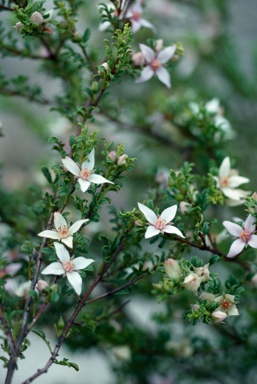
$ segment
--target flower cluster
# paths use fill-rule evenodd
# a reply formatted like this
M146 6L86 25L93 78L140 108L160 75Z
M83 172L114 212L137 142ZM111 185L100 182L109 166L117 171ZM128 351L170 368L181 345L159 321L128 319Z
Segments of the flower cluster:
M42 29L43 32L51 33L52 31L51 29L46 26L48 26L48 22L51 18L52 16L53 10L51 10L46 13L42 15L41 13L37 11L32 14L30 18L31 22L37 26L37 27ZM19 33L21 32L22 27L24 27L24 24L21 22L17 22L15 26L16 31Z
M73 255L71 258L69 253L65 246L57 242L54 242L55 251L59 261L51 263L40 273L47 275L47 274L60 276L59 275L66 276L69 282L72 286L77 294L80 295L82 290L82 279L78 271L79 270L84 269L95 261L92 259L87 259L83 257L77 257L75 260ZM113 184L113 182L109 181L100 175L94 174L95 155L94 148L89 154L86 160L83 161L81 167L69 157L62 159L63 164L72 174L76 176L81 188L82 192L86 192L91 183L98 184L109 183ZM54 225L55 229L49 230L45 230L39 233L38 236L51 239L58 240L63 243L69 248L73 248L73 236L85 223L89 221L88 219L79 220L69 227L67 222L63 215L59 212L54 212Z

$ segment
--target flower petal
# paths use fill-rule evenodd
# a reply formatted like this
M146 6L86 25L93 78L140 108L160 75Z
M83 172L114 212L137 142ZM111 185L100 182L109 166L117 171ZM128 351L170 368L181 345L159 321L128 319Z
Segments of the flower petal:
M59 240L61 239L61 236L54 230L45 230L43 231L38 234L38 236L52 239Z
M91 183L98 184L109 183L114 184L114 183L108 180L102 176L97 174L93 174L88 178L90 179L88 179L90 183L93 182Z
M140 77L137 78L135 82L136 83L140 83L144 82L148 80L154 75L154 71L153 70L150 66L146 66L142 71Z
M61 275L65 273L65 271L61 263L59 262L53 262L40 272L42 273L41 274L59 275Z
M150 227L149 225L145 233L145 238L147 239L154 236L158 235L160 232L160 230L159 230L153 226L151 225Z
M54 242L54 246L56 251L57 256L62 263L68 262L70 260L70 256L68 251L67 250L64 246L65 245L59 244L61 243Z
M145 19L143 18L141 18L141 25L147 28L149 28L153 30L154 31L156 31L156 29L154 25Z
M92 259L88 259L84 257L78 257L73 260L73 264L75 267L74 269L78 270L83 269L84 269L88 266L93 262L95 261Z
M229 184L229 187L234 188L235 188L241 185L241 184L248 183L250 180L248 178L239 176L230 176L228 180Z
M156 72L155 70L155 73L159 80L169 88L171 88L170 76L168 71L164 67L160 67Z
M221 189L224 195L229 198L233 200L239 200L243 197L245 197L246 196L242 196L241 191L236 189L234 189L227 187L222 187Z
M150 223L153 225L155 225L157 218L156 214L149 208L143 204L139 203L138 202L138 206L140 210L148 221Z
M140 48L144 55L147 62L149 63L153 62L152 61L155 57L155 52L149 47L143 44L139 44Z
M82 225L86 222L90 220L88 219L81 219L83 220L79 220L74 223L69 229L70 236L71 235L72 235L79 230Z
M176 44L175 44L166 48L165 48L158 53L157 57L162 64L166 63L167 62L171 59L174 54L176 50Z
M222 161L220 168L219 169L219 177L222 178L227 177L230 171L230 159L231 158L227 157Z
M77 294L80 295L82 290L82 279L79 273L75 271L72 271L67 273L67 278L69 282L72 286Z
M163 232L169 233L170 234L174 234L179 236L183 238L185 238L185 237L179 229L174 226L170 225L166 225L164 229L163 228Z
M90 182L86 180L84 180L81 178L79 178L78 181L80 185L80 187L82 192L86 192L90 185Z
M68 238L62 238L61 241L62 242L71 249L73 248L73 237L71 236L66 237Z
M240 253L243 249L246 243L241 239L236 239L232 244L230 248L229 252L227 256L228 258L232 258Z
M249 232L252 233L255 231L256 227L256 225L254 223L256 222L256 218L254 216L250 215L249 214L243 225L244 229Z
M177 205L173 205L173 206L167 208L161 213L160 217L166 221L168 223L175 217L177 210Z
M250 240L249 238L248 244L253 248L257 248L257 235L251 235Z
M95 149L93 148L91 152L87 155L87 159L83 161L81 168L86 168L90 170L93 170L95 163Z
M54 212L54 225L57 231L58 229L59 228L65 226L67 227L67 222L66 220L60 212Z
M141 20L133 20L132 18L131 23L131 27L132 33L136 33L141 27L142 23L141 24Z
M80 172L80 168L79 167L70 157L66 157L65 159L62 159L62 162L66 169L67 167L68 171L72 173L73 175L78 176L79 176Z
M228 221L224 221L223 224L225 228L226 228L228 232L234 236L239 237L242 231L242 226L241 228L238 224Z

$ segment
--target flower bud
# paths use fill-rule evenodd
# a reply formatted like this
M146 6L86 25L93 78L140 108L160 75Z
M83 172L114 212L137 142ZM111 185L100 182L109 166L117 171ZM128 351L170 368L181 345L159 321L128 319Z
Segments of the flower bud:
M158 39L157 41L156 39L155 50L157 52L158 52L162 50L163 48L163 39Z
M38 280L37 284L37 288L39 292L43 292L45 289L45 288L49 286L47 282L43 280Z
M98 72L99 76L104 77L104 75L110 71L110 70L109 66L107 62L105 62L101 64L98 68ZM104 67L104 69L101 68Z
M195 293L197 292L198 288L199 288L201 283L201 279L196 273L192 272L190 272L189 275L186 276L183 282L183 286L187 289L192 291Z
M215 302L215 295L211 293L207 292L202 292L200 296L199 297L200 300L205 300L211 302Z
M112 161L115 162L116 162L117 158L117 155L115 151L111 151L110 153L109 151L108 157L111 158Z
M19 34L21 29L24 25L24 24L20 22L17 22L15 26L16 31L17 31Z
M144 62L145 62L145 58L143 52L138 52L133 54L132 55L132 61L135 66L143 66Z
M30 18L32 22L38 25L40 25L45 21L41 13L37 12L34 12L31 16Z
M97 93L99 89L98 82L97 81L93 81L92 84L91 89L92 93L96 94Z
M216 311L212 312L211 317L214 323L218 323L222 322L227 318L227 314L224 312L218 310L214 310Z
M164 262L164 265L165 271L170 279L175 280L179 280L181 276L182 272L181 267L180 269L178 261L171 258L170 258Z
M181 201L179 204L180 210L182 214L184 214L188 212L188 209L190 205L189 203L185 201Z
M118 159L117 164L120 165L126 164L126 158L128 158L128 155L126 154L121 155L123 156L118 157Z

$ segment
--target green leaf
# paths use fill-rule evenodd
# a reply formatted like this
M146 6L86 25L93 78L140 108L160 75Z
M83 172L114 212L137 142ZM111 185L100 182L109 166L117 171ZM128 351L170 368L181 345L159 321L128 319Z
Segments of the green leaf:
M55 364L57 364L70 367L74 368L77 371L79 371L79 368L77 364L72 362L69 362L67 358L62 359L64 360L58 361L56 358L54 361Z
M41 169L42 172L45 177L50 184L54 183L53 182L51 174L48 168L44 166L42 166Z
M46 338L46 336L44 332L42 331L40 331L32 330L32 332L39 336L46 344L51 354L52 354L52 349L50 343Z

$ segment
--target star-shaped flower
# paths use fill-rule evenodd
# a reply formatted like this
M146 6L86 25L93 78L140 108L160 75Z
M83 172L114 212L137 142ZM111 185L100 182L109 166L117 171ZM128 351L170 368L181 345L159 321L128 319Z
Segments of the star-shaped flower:
M236 236L236 240L232 244L228 253L227 257L232 258L240 253L243 249L249 245L253 248L257 248L257 237L254 233L256 230L256 226L255 224L256 218L251 215L248 215L247 220L243 223L242 227L235 223L228 221L224 221L223 224L228 231L230 233L234 236Z
M219 310L224 312L229 316L235 316L239 315L239 313L235 303L234 298L235 296L228 294L224 294L223 292L223 294L215 299L215 302L219 303L220 306L216 309L216 311L220 311Z
M145 236L146 239L165 232L170 234L174 234L184 238L184 236L179 229L172 225L171 220L175 217L177 209L176 204L164 210L158 218L153 211L146 206L138 202L138 207L148 221L149 225L146 231Z
M73 246L73 234L78 231L85 222L89 221L88 219L84 219L76 221L69 229L66 219L62 216L62 214L58 212L54 212L54 223L55 229L51 230L45 230L39 233L38 236L43 237L50 238L56 240L58 240L62 242L70 248L74 247Z
M239 176L237 170L231 169L230 164L230 160L228 156L223 160L219 170L219 176L213 176L216 182L217 186L227 198L231 199L232 201L230 205L242 204L244 199L250 192L239 189L236 188L242 184L246 183L250 181L248 178Z
M140 3L139 2L135 2L127 11L126 14L126 18L130 19L132 32L135 33L142 27L150 28L154 30L155 30L155 27L149 22L146 19L142 18L143 9Z
M176 50L176 46L175 44L171 46L165 48L157 52L156 52L149 47L143 44L140 44L140 48L143 54L144 54L145 60L148 64L143 69L139 78L136 79L136 83L141 83L146 81L150 79L154 75L156 75L160 81L166 85L169 89L171 87L170 76L168 70L162 65L169 61L173 56Z
M62 275L66 276L69 282L72 286L77 294L80 295L82 290L82 279L78 271L79 270L84 269L90 265L95 260L82 257L78 257L74 259L74 256L70 257L69 253L65 247L61 243L54 242L54 244L57 256L60 260L52 263L45 268L41 273L45 275Z
M74 162L70 157L66 157L65 159L62 159L63 164L72 174L78 178L78 181L80 185L81 189L82 192L86 192L89 187L91 183L98 184L109 183L114 184L114 183L106 179L102 176L95 174L93 169L95 164L95 152L94 147L91 152L87 155L87 159L83 161L81 166Z

